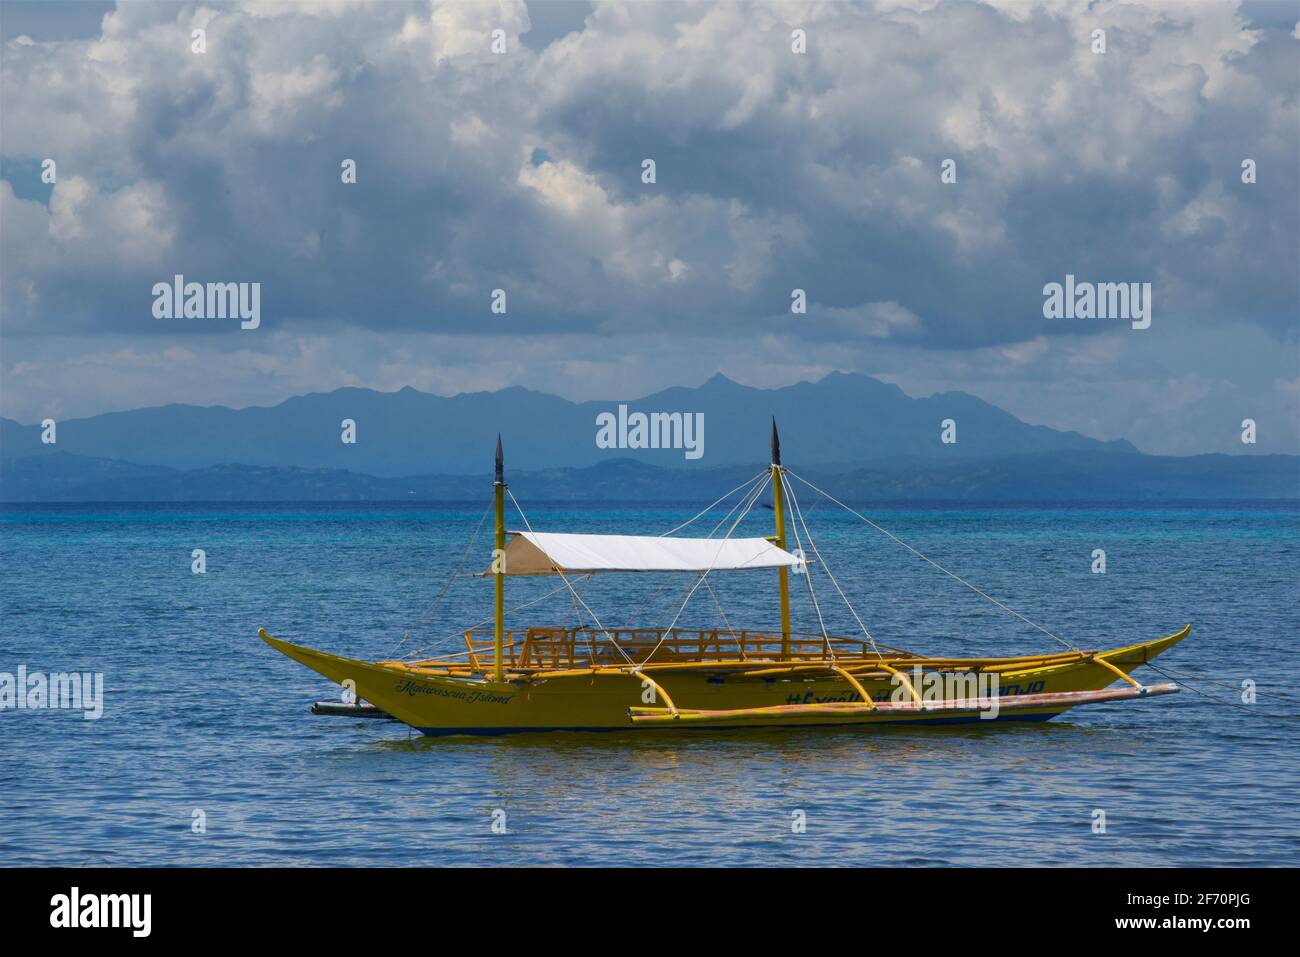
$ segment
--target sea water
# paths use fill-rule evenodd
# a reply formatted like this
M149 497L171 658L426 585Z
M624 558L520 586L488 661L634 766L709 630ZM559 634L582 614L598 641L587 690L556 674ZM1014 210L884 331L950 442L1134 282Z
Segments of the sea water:
M470 576L490 563L490 516L468 554L465 547L485 514L480 504L366 504L9 505L0 510L0 672L103 674L102 717L57 708L0 710L0 865L420 865L424 864L779 865L957 864L1182 865L1300 865L1300 667L1297 663L1300 505L861 505L869 516L923 553L1070 643L1099 650L1168 635L1191 622L1191 636L1159 660L1195 686L1179 695L1078 709L1051 722L938 728L784 729L682 734L663 731L426 739L396 723L311 716L311 701L340 698L341 689L266 647L256 630L362 659L464 649L461 631L491 615L491 582ZM802 505L819 550L877 642L924 653L987 656L1061 650L1054 640L987 602L860 521L809 495ZM691 577L603 575L579 587L603 625L667 625L679 611ZM777 618L773 572L712 575L680 615L680 626L771 628ZM525 505L535 529L660 534L692 515L683 505ZM507 620L513 626L592 623L561 583L548 579L509 582L507 605L536 602ZM811 581L828 629L852 636L858 629L815 560ZM792 576L795 628L819 630L805 579ZM738 533L769 535L772 512L756 509ZM1095 549L1105 550L1106 572L1096 573ZM721 512L693 526L706 535ZM1169 680L1143 668L1142 681Z

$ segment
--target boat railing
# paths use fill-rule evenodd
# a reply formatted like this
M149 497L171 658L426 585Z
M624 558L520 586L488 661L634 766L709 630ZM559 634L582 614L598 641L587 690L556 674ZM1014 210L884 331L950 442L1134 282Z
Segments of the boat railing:
M720 660L733 661L825 660L828 640L835 657L861 658L876 655L876 650L865 640L801 632L790 634L788 642L778 633L744 630L675 628L670 631L654 628L579 628L547 627L505 631L503 639L502 661L507 668L523 670L563 669L634 663ZM466 652L427 662L446 661L449 657L466 658L474 671L484 670L494 665L494 636L490 630L469 630L464 633Z

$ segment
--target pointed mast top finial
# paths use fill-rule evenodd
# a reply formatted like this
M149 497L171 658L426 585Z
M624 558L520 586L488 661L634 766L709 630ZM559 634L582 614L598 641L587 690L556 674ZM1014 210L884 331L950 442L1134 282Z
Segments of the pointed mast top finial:
M780 442L774 415L772 419L771 445L772 453L772 464L775 466L781 466Z
M504 475L503 452L502 443L500 434L498 434L495 457L495 480L496 484L504 484Z

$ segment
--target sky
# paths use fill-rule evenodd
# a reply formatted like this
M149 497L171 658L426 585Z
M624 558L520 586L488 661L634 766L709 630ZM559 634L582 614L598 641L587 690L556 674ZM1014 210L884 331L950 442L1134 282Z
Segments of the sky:
M1029 421L1168 453L1300 451L1300 2L1157 3L889 0L876 3L469 2L0 2L0 415L28 423L175 402L253 406L348 385L452 394L522 385L574 399L626 399L723 374L750 385L777 387L839 371L869 373L916 396L966 390ZM260 283L260 325L156 318L154 286L179 274L188 281ZM1119 319L1045 318L1044 286L1076 281L1150 284L1150 327ZM1242 446L1243 419L1257 422L1257 445ZM791 312L794 289L804 290L806 313ZM495 289L505 290L505 315L491 310ZM343 182L343 161L355 161L356 182ZM45 160L55 161L55 183L41 181Z

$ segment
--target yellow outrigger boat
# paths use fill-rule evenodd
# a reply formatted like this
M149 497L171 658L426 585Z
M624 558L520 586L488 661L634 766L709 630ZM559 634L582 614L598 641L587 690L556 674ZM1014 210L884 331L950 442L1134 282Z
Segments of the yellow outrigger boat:
M740 499L718 528L737 514L724 539L535 533L520 510L526 529L507 536L504 521L505 482L501 443L498 437L494 488L495 546L489 575L496 585L493 632L465 631L463 652L431 658L369 662L324 653L258 632L271 647L355 692L354 705L316 704L315 712L396 719L428 735L574 731L955 723L985 720L1047 720L1075 706L1175 693L1176 684L1142 685L1129 673L1188 636L1190 625L1167 637L1103 652L1078 649L939 565L852 509L784 468L774 421L771 467L739 488ZM1067 646L1066 652L1018 657L978 658L930 657L878 644L866 629L808 534L790 478L796 478L981 596ZM605 628L573 586L569 576L613 572L684 572L697 576L686 602L712 573L756 569L776 570L781 618L779 631L677 629L677 618L663 628ZM517 631L504 628L504 587L507 576L557 575L595 622L595 627L538 627ZM791 631L789 574L804 576L819 623L823 619L811 578L813 557L860 627L863 639ZM732 533L770 484L776 529L771 538L732 538ZM788 552L786 512L790 509L797 548Z

